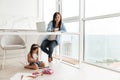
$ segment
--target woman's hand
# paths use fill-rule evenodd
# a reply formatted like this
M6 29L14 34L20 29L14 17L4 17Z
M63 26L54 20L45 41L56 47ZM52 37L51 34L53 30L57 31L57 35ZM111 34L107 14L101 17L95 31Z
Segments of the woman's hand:
M53 30L50 32L55 32L55 31L54 27Z
M58 31L59 28L53 28L52 32L54 32Z

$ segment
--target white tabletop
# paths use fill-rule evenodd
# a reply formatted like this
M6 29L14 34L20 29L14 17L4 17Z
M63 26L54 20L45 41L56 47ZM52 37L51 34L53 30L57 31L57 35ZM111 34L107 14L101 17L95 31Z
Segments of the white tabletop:
M30 31L0 31L0 35L79 35L79 33L75 33L65 32L44 32Z

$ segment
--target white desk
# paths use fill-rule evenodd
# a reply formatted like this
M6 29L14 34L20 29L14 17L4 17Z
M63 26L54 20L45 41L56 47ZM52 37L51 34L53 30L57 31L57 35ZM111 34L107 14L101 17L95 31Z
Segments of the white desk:
M65 32L61 33L63 32L44 32L30 31L0 31L0 35L79 35L79 33L75 33Z
M61 42L62 44L62 35L79 35L79 33L72 33L68 32L70 33L66 32L63 33L59 32L44 32L30 31L0 31L0 35L4 36L5 35L39 35L37 36L42 35L61 35ZM59 49L60 53L59 51L59 56L61 56L62 50L62 45L61 43L60 45L60 51ZM27 38L24 40L27 41Z

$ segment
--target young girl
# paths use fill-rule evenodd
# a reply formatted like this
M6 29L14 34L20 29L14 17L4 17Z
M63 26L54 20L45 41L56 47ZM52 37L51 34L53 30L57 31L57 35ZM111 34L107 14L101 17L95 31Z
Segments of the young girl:
M39 46L40 45L34 44L32 44L30 51L27 56L27 60L29 64L30 65L26 65L25 68L32 69L36 70L37 69L46 67L45 66L45 65L43 61L39 61L38 58L38 52L39 48L38 50Z

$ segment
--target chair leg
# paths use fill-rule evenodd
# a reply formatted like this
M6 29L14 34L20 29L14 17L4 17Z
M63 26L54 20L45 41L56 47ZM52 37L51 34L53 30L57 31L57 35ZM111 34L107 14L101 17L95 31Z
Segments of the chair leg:
M6 54L6 50L4 50L4 52L2 64L2 69L4 69L5 65L5 59L6 55L4 54Z

